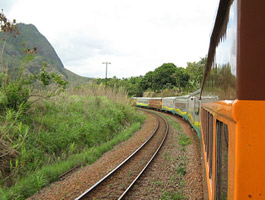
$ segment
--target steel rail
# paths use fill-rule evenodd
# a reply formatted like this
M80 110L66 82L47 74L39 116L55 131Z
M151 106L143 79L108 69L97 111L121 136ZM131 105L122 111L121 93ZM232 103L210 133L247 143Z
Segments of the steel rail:
M59 180L63 180L65 176L69 174L75 170L81 167L81 164L78 165L74 167L62 174L58 177Z
M87 190L75 199L76 200L80 200L84 197L91 191L99 185L106 179L110 176L116 171L123 165L128 161L143 147L148 143L157 131L160 125L160 123L158 119L157 121L157 125L154 131L153 131L151 136L136 150L128 157L114 169L105 176L95 184L92 186ZM148 112L150 112L149 110Z
M124 192L119 198L118 200L121 200L127 193L139 178L143 173L152 161L157 154L164 142L168 134L169 127L167 121L162 116L157 114L159 116L163 119L166 125L166 132L164 137L162 141L156 151L150 159L146 165L134 180L128 187Z

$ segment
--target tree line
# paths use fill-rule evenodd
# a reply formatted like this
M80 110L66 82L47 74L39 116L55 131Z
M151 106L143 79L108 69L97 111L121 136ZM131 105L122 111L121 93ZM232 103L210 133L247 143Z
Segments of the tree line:
M108 78L107 80L103 78L98 78L93 81L97 84L106 84L107 87L124 88L128 91L129 96L135 96L139 97L144 96L172 96L180 95L195 91L200 88L203 79L203 75L207 58L205 57L196 62L188 62L186 68L178 67L172 63L165 63L159 67L152 71L147 72L144 76L139 76L127 78L120 79L115 76L112 78Z

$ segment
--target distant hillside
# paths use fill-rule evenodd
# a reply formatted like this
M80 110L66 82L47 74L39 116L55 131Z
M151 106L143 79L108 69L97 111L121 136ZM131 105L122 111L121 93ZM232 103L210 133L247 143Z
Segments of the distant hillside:
M64 68L63 64L54 49L46 38L39 32L35 26L31 24L28 25L21 23L17 25L21 33L16 39L12 35L8 35L2 32L0 34L0 43L1 51L4 43L2 39L5 38L6 42L3 57L4 63L8 66L9 74L15 76L18 72L18 70L21 65L21 60L25 57L25 53L23 53L23 50L29 48L37 47L37 53L34 58L31 62L26 64L26 73L32 73L36 70L38 72L43 62L47 63L49 67L48 71L52 71L62 75L64 79L68 80L71 85L75 85L80 84L87 83L91 78L82 77Z

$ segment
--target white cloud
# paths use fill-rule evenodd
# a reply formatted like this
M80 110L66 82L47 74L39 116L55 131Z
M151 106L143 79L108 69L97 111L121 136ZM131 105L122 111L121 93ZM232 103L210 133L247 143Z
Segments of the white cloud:
M18 0L7 15L21 22L34 24L39 30L51 42L65 66L65 67L78 74L93 77L105 77L105 68L102 62L107 61L112 62L109 68L109 76L126 77L139 75L143 75L147 72L154 69L167 62L172 62L179 66L185 67L187 62L197 61L206 55L208 50L210 33L213 25L218 0L204 0L200 1L194 0L136 0L132 1L126 0L99 0L95 1L89 0L47 0L43 1L29 0Z

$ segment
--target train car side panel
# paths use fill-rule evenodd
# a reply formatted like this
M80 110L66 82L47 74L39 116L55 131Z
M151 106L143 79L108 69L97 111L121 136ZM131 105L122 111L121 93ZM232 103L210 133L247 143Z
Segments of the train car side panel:
M145 107L149 108L149 98L143 97L138 97L136 101L136 106L141 107Z
M202 106L201 115L201 119L202 125L201 129L202 133L201 135L202 139L201 138L203 149L203 156L205 165L209 199L234 199L234 190L235 186L234 183L235 161L235 143L236 139L235 134L236 125L232 117L232 107L233 101L218 101L220 102L207 103Z
M173 113L174 107L174 101L175 97L164 97L166 98L162 98L162 110L164 111Z
M200 118L200 113L201 101L199 100L200 90L197 91L191 94L187 100L187 104L186 109L188 113L188 115L187 119L190 123L197 133L200 138L200 131L201 127Z
M237 168L235 173L235 177L236 193L235 199L265 199L265 175L264 171L265 167L265 131L264 127L265 119L264 121L265 111L265 101L239 100L234 103L233 117L237 124L236 135L236 152L237 156L236 161Z
M187 121L188 117L187 106L188 95L184 96L180 96L175 98L174 101L174 114L176 114L186 119Z
M158 110L162 110L162 98L161 97L159 98L150 98L149 100L149 104L150 108L157 109Z

